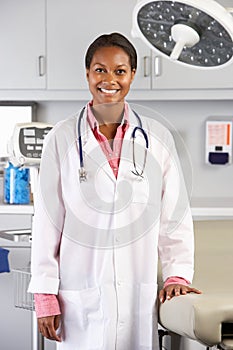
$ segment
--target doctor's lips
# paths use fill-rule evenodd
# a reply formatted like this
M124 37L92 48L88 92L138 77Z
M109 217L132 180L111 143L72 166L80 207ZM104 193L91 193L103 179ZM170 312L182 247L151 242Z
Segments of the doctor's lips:
M103 93L105 94L112 95L116 94L120 89L107 89L98 87L98 90Z

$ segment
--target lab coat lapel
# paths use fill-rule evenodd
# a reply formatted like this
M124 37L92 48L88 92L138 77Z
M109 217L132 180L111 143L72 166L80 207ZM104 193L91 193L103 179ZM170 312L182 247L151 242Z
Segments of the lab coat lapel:
M116 182L116 179L111 168L107 159L99 144L94 135L87 121L86 124L86 132L84 138L83 136L82 148L83 146L84 165L85 163L85 158L89 158L98 165L98 169L100 167L105 173L112 181Z

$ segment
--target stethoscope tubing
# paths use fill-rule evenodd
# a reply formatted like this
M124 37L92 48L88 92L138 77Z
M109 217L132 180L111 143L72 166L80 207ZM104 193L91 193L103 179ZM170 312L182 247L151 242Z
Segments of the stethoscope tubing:
M138 126L136 126L133 130L131 135L133 142L133 160L134 170L131 170L133 174L142 178L146 163L147 153L147 151L149 147L149 142L147 133L145 131L142 126L142 122L140 117L133 109L133 112L136 117L138 122ZM86 108L85 105L82 109L78 118L78 124L77 128L78 134L78 147L79 151L80 165L79 174L80 182L83 182L87 180L87 175L84 166L83 150L82 146L81 125L84 114ZM136 132L139 131L143 136L145 140L145 152L143 164L142 169L140 172L137 169L135 155L135 149L134 144L136 137Z
M80 163L80 167L81 169L84 168L83 152L82 145L81 128L81 124L83 117L85 109L85 108L84 106L80 113L78 120L78 139L79 151Z

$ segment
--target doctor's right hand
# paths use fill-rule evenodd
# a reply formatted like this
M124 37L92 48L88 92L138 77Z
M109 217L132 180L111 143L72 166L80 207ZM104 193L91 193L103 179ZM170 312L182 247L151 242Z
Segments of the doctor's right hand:
M53 315L55 316L50 316L38 318L38 327L39 331L44 337L48 339L58 341L56 342L61 342L62 340L60 336L56 332L59 327L61 318L61 315Z

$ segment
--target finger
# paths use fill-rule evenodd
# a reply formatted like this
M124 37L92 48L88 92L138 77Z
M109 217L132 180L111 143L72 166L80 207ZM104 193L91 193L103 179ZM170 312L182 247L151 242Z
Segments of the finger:
M54 324L55 329L57 330L60 324L60 315L56 315L55 317Z
M159 299L162 304L165 300L165 292L163 288L161 291L160 289L159 295Z
M168 300L174 297L175 296L180 296L181 292L181 286L179 285L172 285L171 287L167 289L167 298Z
M181 291L182 295L186 295L188 292L186 288L182 288Z
M59 335L58 336L54 327L50 327L48 328L49 338L50 340L54 340L60 342L61 342L61 337Z
M45 331L43 321L42 319L38 319L38 329L40 333L44 336L45 336Z
M174 286L168 286L166 289L166 300L169 300L173 297L174 293Z
M174 295L176 296L180 296L181 292L182 292L182 288L180 286L176 286L174 290Z
M182 288L182 294L192 293L201 294L203 293L199 290L198 289L185 286L183 287Z
M39 318L38 321L38 327L41 334L46 338L52 340L61 341L61 339L56 333L55 321L55 317L53 316L49 317Z
M49 338L49 334L46 326L45 328L44 325L40 325L39 330L39 331L45 338Z
M202 294L202 291L195 288L190 288L189 292L193 292L197 294Z
M50 337L48 329L46 326L42 325L39 329L39 331L45 338L50 339Z

